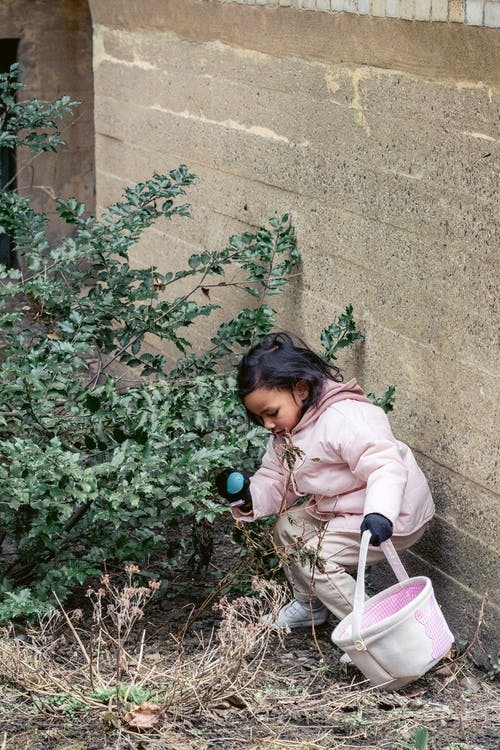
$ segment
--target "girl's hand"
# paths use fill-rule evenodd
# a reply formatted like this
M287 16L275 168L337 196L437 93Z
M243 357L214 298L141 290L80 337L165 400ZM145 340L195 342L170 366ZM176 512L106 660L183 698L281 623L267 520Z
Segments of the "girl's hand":
M380 546L380 544L390 538L393 532L393 525L391 521L381 514L375 513L370 513L364 517L360 529L362 533L368 529L371 533L370 544L373 546Z
M225 468L215 476L215 481L219 494L230 502L231 507L238 507L245 512L251 511L250 481L247 474L231 468Z

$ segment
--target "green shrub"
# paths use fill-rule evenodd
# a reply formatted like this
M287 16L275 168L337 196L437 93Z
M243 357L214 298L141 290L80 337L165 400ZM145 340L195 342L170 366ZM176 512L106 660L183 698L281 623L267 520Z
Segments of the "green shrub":
M0 480L2 487L2 536L12 552L12 560L4 563L0 580L0 618L30 614L52 604L52 590L62 597L90 574L101 571L103 561L140 560L161 549L167 561L189 544L177 531L181 519L212 521L225 509L213 501L214 469L230 462L252 466L252 451L262 444L263 431L248 426L233 391L232 357L274 326L274 312L262 299L281 292L298 261L294 232L287 217L271 219L269 227L232 237L222 250L191 255L186 268L162 274L157 268L138 269L131 266L128 252L148 227L159 220L189 217L189 206L181 201L195 178L184 165L125 190L121 201L109 206L98 221L77 199L56 200L60 219L70 226L71 234L52 247L46 234L47 216L35 211L29 199L5 188L0 205L0 232L9 234L24 270L0 268L0 316L2 339L0 358ZM33 151L53 150L60 139L54 122L76 105L67 96L52 104L15 103L18 70L0 77L1 146L7 150L28 145ZM186 329L218 308L210 299L213 288L233 286L255 299L254 303L215 331L206 350L195 355L186 334ZM145 336L173 344L179 354L170 361L144 347ZM139 373L136 384L123 389L115 372L118 363Z

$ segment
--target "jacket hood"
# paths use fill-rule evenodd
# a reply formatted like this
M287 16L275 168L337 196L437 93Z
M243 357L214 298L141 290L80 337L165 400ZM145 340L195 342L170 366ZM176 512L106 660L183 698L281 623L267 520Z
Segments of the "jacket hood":
M292 435L297 433L316 421L321 414L328 409L331 405L340 401L349 399L368 403L372 403L367 397L355 378L354 378L345 383L328 380L326 381L320 398L317 404L306 411L291 432Z

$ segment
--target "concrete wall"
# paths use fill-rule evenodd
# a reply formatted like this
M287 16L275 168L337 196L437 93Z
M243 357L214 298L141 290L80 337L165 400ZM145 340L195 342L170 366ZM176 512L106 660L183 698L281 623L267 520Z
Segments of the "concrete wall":
M18 188L21 193L31 195L36 208L47 212L50 217L54 215L54 196L75 197L85 202L92 212L95 208L92 51L92 35L90 11L86 0L3 0L0 4L0 46L3 39L18 39L18 61L22 67L22 80L26 85L21 94L24 99L37 98L46 101L52 101L66 94L83 103L60 122L65 144L58 149L58 154L39 154L34 159L31 151L20 152L18 158ZM53 239L58 238L61 228L57 221L51 221L50 232Z
M152 0L146 4L127 0L90 0L94 29L97 190L100 205L115 200L124 184L186 162L201 179L190 195L195 221L175 222L151 234L138 250L137 261L177 267L181 258L202 247L217 248L233 230L263 224L275 211L292 213L304 264L301 278L281 319L316 346L320 330L351 302L366 341L344 361L347 374L355 374L366 388L381 393L389 383L397 384L397 405L392 420L395 433L414 448L434 490L438 512L431 530L409 559L412 570L430 570L445 610L458 634L472 633L484 592L489 592L489 631L491 639L499 611L497 524L499 507L498 436L498 207L500 36L496 29L444 23L423 23L207 0Z

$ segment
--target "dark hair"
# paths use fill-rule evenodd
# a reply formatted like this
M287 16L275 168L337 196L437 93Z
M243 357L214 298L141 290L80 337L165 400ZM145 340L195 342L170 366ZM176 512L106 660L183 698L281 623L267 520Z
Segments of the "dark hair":
M303 413L310 407L316 405L320 398L325 380L341 381L342 377L338 368L325 360L308 347L301 339L286 332L270 333L245 354L239 364L237 376L238 395L242 401L250 393L260 387L275 388L292 391L300 380L305 380L309 387L309 394L304 404ZM255 421L250 413L250 420Z

